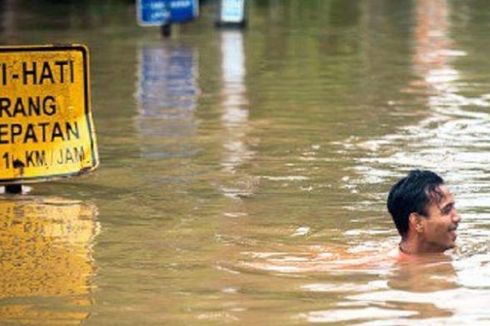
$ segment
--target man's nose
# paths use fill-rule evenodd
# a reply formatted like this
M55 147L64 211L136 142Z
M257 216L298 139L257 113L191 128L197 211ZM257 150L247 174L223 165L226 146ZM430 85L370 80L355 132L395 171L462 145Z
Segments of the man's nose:
M452 221L457 224L461 221L461 218L458 212L455 209L454 215L453 213Z

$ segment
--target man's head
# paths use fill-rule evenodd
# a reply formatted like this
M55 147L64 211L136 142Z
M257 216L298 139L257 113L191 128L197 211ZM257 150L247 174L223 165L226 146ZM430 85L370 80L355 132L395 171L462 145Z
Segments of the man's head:
M408 175L397 182L391 189L388 198L387 206L390 213L403 241L405 241L410 237L416 241L417 248L421 251L430 252L441 252L455 246L455 242L456 236L455 231L459 223L460 219L455 209L453 196L445 185L443 179L435 173L428 171L413 170Z

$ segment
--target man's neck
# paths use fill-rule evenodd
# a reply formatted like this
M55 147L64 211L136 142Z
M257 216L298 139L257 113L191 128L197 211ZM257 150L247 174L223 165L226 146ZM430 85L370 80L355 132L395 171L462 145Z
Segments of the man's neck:
M413 237L409 237L402 240L399 245L399 249L403 254L410 255L418 255L438 253L442 253L442 251L436 248L432 245L420 239Z

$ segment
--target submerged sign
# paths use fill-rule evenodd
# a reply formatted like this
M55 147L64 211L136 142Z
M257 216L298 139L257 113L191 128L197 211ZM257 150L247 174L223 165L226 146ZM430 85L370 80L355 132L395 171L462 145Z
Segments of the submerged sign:
M229 23L236 24L243 23L245 20L245 0L220 0L220 4L219 23L225 24Z
M140 26L161 26L170 23L182 23L190 21L197 17L199 14L199 0L137 0L137 19Z
M137 0L137 18L139 25L144 26L160 26L165 24L169 22L170 16L170 10L168 0Z
M80 45L66 46L46 46L0 47L0 184L22 183L39 181L53 177L69 176L93 170L98 165L98 159L94 128L90 108L89 76L88 67L88 49Z
M170 11L170 19L172 23L181 23L191 21L199 15L199 4L198 0L166 0L169 1Z

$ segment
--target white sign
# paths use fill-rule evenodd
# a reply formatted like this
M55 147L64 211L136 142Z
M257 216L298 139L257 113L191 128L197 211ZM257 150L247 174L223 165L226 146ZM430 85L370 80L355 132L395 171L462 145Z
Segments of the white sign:
M221 4L221 8L220 19L221 23L240 23L244 21L245 11L245 0L222 0Z

